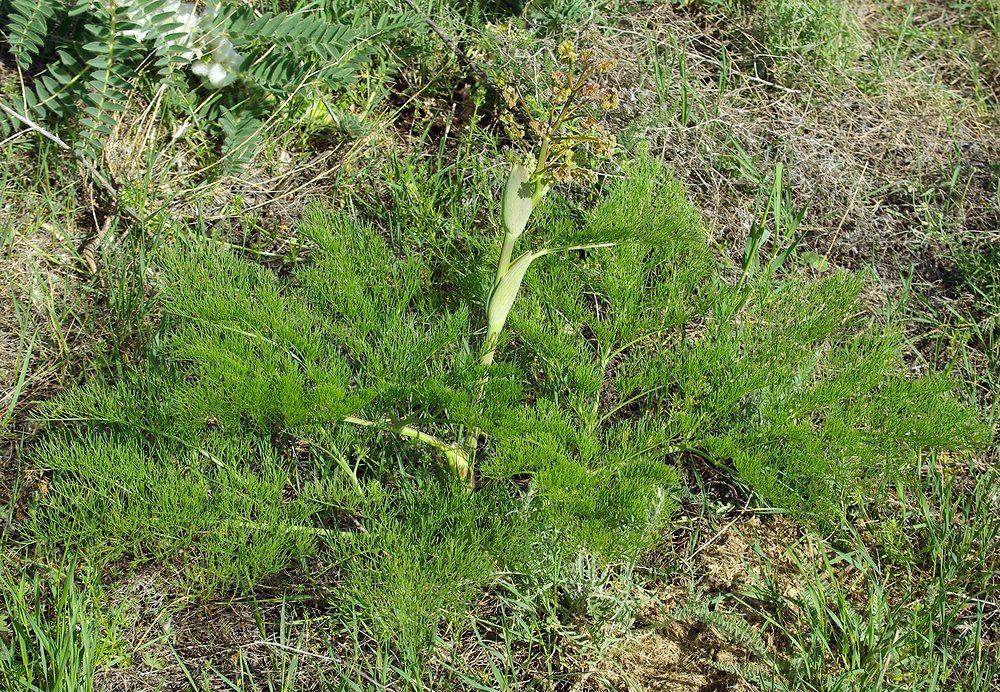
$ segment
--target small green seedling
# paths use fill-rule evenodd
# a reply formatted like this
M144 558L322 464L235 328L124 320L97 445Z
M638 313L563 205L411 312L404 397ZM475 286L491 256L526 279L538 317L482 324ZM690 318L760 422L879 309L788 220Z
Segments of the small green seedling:
M752 279L762 271L770 277L779 270L798 246L804 236L798 230L806 211L805 207L796 210L791 207L791 201L784 182L783 163L776 164L769 193L764 201L757 204L759 211L755 216L749 233L742 260L742 280ZM763 265L760 258L764 245L771 239L772 233L768 223L769 215L773 225L775 241L785 246Z

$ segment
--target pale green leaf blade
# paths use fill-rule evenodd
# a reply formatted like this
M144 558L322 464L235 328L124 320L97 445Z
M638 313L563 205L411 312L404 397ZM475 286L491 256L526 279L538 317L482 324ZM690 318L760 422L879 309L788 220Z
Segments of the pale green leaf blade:
M506 233L515 237L520 236L526 226L532 210L532 194L528 182L529 176L524 166L519 164L512 169L506 184L502 199L502 222Z
M525 275L532 262L536 259L551 253L550 249L524 253L511 264L508 270L494 287L487 302L488 339L495 339L501 332L518 294Z

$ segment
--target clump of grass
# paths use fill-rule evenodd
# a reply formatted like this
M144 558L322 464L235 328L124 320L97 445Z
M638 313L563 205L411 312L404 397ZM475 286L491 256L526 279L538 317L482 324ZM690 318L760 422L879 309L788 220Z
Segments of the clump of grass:
M61 568L37 565L33 568L23 564L24 571L17 573L14 569L16 561L5 562L0 569L0 683L11 690L66 692L94 690L95 672L99 667L117 662L106 649L99 618L85 588L77 584L74 564L65 565ZM83 569L85 578L94 579L95 575Z
M773 56L786 57L816 64L822 68L841 70L849 67L860 56L862 31L858 18L853 15L850 4L841 0L767 0L762 7L761 24L769 51Z
M983 244L984 245L960 249L953 256L962 287L972 294L979 312L985 315L995 315L1000 309L1000 247Z
M691 10L721 15L750 28L766 50L766 59L773 67L775 75L782 80L791 79L805 68L809 68L809 74L821 73L824 78L835 78L849 70L862 53L864 30L850 3L839 0L765 0L755 3L742 0L685 0L679 4Z
M1000 672L991 650L996 641L996 559L991 547L1000 535L1000 520L995 511L995 475L991 473L965 488L950 475L956 469L932 466L918 485L914 502L903 499L901 515L890 520L901 536L896 557L871 550L865 537L854 531L841 549L812 550L819 558L795 558L803 578L797 595L783 594L768 573L752 591L737 598L757 618L763 618L762 633L778 636L780 647L763 654L764 667L745 676L774 690L864 689L869 690L922 689L988 690ZM874 512L870 520L886 522Z
M992 421L995 431L1000 417L1000 400L996 395L1000 378L1000 294L1000 249L994 247L968 250L958 253L955 258L963 286L972 296L973 307L971 317L966 323L970 333L970 342L975 350L965 351L965 369L970 375L970 380L976 389L979 400Z

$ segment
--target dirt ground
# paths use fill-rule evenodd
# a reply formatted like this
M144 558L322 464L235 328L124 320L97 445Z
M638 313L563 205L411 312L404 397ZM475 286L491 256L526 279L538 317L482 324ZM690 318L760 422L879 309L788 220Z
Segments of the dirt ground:
M778 516L761 516L751 513L740 513L694 550L690 560L699 592L695 599L690 590L690 576L662 587L659 606L646 613L639 625L647 633L620 652L618 660L623 670L648 692L720 692L724 690L752 690L733 671L748 669L756 663L756 656L751 646L741 644L730 629L710 624L712 609L696 607L691 601L708 601L715 596L742 592L760 583L767 575L773 579L783 594L793 596L797 591L798 573L787 551L802 538L802 532L790 522ZM727 615L724 610L717 613L723 623ZM697 617L684 617L693 611L698 613ZM763 646L773 646L774 642L762 641ZM748 637L756 636L751 628ZM735 628L752 626L735 624Z

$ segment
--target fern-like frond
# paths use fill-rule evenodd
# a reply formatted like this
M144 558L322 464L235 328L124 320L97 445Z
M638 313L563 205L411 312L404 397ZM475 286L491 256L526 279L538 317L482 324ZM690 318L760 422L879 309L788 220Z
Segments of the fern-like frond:
M64 118L72 116L77 111L77 102L84 90L89 69L80 59L73 54L64 50L58 50L55 58L41 75L37 76L32 84L25 87L19 103L10 104L14 110L35 121L42 121L49 118ZM0 117L0 133L6 136L23 126L4 115Z
M314 14L257 13L251 8L243 6L236 9L220 22L220 30L231 38L236 45L245 46L258 44L262 47L253 58L246 72L252 82L274 93L287 94L296 86L305 83L321 83L335 89L345 86L375 51L370 42L365 40L363 25L342 23Z
M305 56L326 62L338 61L353 46L358 37L353 27L307 14L263 13L259 15L250 7L241 6L232 13L224 25L225 30L230 36L254 40L265 39L273 45L301 56Z
M56 3L32 0L11 0L8 30L8 46L22 70L27 70L38 55L48 32L49 25L55 14Z
M253 112L241 113L224 108L218 121L223 133L222 160L222 172L227 175L235 175L241 172L257 152L261 137L264 131L264 125L261 121Z
M133 0L129 4L129 19L142 27L133 33L143 40L152 40L154 45L155 65L158 74L162 79L167 80L175 78L182 67L190 63L190 32L178 18L176 4L168 0Z
M93 39L83 47L89 55L85 63L91 70L87 83L87 91L84 97L83 117L77 148L91 155L99 149L100 137L109 135L115 124L113 113L126 110L130 85L129 78L132 65L138 64L143 54L143 46L136 38L125 33L136 28L123 10L114 6L110 6L101 12L106 15L103 22L94 22L86 25L87 32Z

